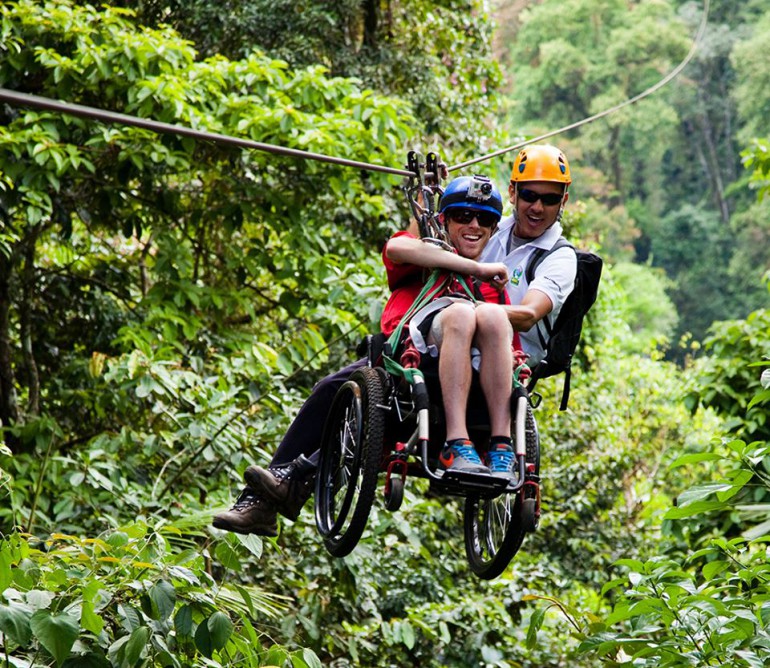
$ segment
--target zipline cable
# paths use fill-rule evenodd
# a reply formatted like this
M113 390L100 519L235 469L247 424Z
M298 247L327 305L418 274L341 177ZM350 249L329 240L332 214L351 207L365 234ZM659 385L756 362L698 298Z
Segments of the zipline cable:
M302 158L372 171L377 171L402 176L414 176L410 171L340 158L268 144L222 134L198 130L184 126L160 122L71 103L66 103L48 98L22 93L0 88L0 100L17 106L32 107L83 118L88 118L107 123L121 124L143 128L159 133L172 134L190 137L197 140L212 141L248 149L252 149L275 154Z
M0 88L0 100L16 106L31 107L79 117L88 118L107 123L121 124L138 127L164 134L174 134L200 140L214 142L281 155L295 157L401 176L413 177L415 172L341 158L253 141L222 134L198 130L184 126L166 123L51 99ZM553 131L448 168L449 173L502 155L527 145L538 142L597 120L628 106L650 95L673 80L691 61L698 49L707 26L710 4L710 0L704 0L704 12L693 45L684 60L665 77L641 93L621 103L587 118Z
M706 29L710 7L710 0L704 0L704 9L701 22L690 50L684 60L665 77L655 84L641 93L625 101L594 115L559 129L519 143L472 160L461 163L448 168L449 173L502 155L527 145L537 143L554 136L579 127L604 117L636 102L650 95L670 82L688 65L697 51Z

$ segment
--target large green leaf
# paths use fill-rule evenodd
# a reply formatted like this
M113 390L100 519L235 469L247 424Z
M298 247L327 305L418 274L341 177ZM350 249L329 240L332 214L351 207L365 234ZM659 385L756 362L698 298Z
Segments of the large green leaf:
M245 535L241 534L236 534L236 537L241 544L245 547L254 555L256 559L261 559L263 548L263 542L261 537L254 534L249 534Z
M215 552L218 559L224 567L235 571L240 572L242 568L242 562L241 557L235 549L226 541L221 541L216 547Z
M10 547L3 542L0 546L0 592L3 592L12 581L12 572L11 565L12 561Z
M66 613L53 615L48 610L40 610L33 615L30 621L30 626L34 635L45 649L53 656L59 666L68 657L74 643L78 636L80 628L76 620Z
M233 631L233 625L228 615L221 611L217 611L211 615L207 622L207 625L210 632L211 643L212 649L217 650L225 646Z
M174 627L177 633L178 634L183 637L191 636L193 627L192 610L189 605L185 604L179 608L174 618Z
M170 617L173 613L176 602L176 592L174 586L169 582L164 580L160 580L151 587L149 591L149 595L152 602L153 611L157 616L154 618L163 621Z
M147 646L150 635L150 628L143 626L134 630L129 638L125 646L125 661L130 665L136 664Z
M205 620L199 624L195 632L194 639L195 645L200 652L206 657L211 659L213 652L211 634L208 627L207 620Z
M82 606L80 623L82 627L96 636L103 630L105 623L104 619L100 615L95 612L93 603L84 599Z
M0 631L9 639L14 643L21 646L26 646L31 637L30 619L32 615L31 610L25 606L11 604L10 606L0 605Z

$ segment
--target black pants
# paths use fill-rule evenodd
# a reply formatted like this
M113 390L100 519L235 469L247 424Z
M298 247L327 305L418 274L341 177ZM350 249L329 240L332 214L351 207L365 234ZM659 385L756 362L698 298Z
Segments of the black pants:
M271 461L270 466L274 466L288 463L296 459L301 453L317 464L321 438L325 421L331 407L333 399L337 391L349 378L354 371L367 365L367 359L361 359L324 378L315 385L310 395L303 405L284 436Z

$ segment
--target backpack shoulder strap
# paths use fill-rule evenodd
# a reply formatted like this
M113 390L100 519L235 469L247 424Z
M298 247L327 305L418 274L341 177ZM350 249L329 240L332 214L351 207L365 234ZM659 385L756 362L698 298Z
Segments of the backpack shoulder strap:
M536 248L531 255L525 271L525 275L528 285L534 279L535 271L546 257L557 250L564 247L569 247L574 249L574 246L562 236L561 236L550 249ZM552 327L548 315L541 320L549 337L552 335ZM537 331L542 345L545 349L546 342L538 326Z
M525 271L525 275L528 283L531 283L534 278L535 272L538 267L547 256L559 249L565 247L569 247L574 249L574 246L562 236L561 236L550 249L536 248L531 255Z

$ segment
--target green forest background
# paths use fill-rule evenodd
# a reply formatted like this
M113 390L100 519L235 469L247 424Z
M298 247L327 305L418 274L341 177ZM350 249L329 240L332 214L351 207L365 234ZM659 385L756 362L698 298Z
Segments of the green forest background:
M562 379L543 380L538 420L543 448L543 520L502 577L488 583L472 576L465 561L460 503L427 495L421 481L409 480L403 509L391 514L378 501L361 544L343 561L326 555L308 509L276 539L237 536L210 528L211 515L232 505L246 465L266 463L313 382L351 359L360 336L375 330L386 292L379 252L384 241L408 216L398 177L218 145L0 104L0 661L5 666L486 666L544 668L727 666L762 668L770 663L770 371L770 312L767 307L770 233L770 10L764 0L506 0L336 0L142 0L93 5L25 0L0 6L0 87L291 148L401 168L408 150L437 151L450 166L562 127L642 93L685 59L706 10L709 21L694 58L674 81L631 107L551 139L568 154L575 176L565 226L571 240L599 251L607 262L600 295L585 328L568 412L557 411ZM513 153L471 167L506 183Z

